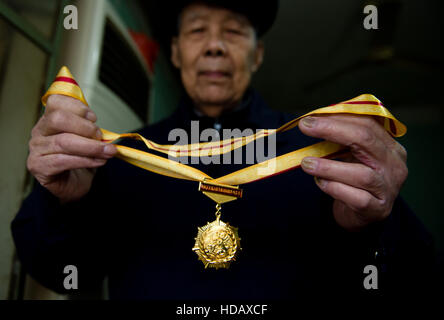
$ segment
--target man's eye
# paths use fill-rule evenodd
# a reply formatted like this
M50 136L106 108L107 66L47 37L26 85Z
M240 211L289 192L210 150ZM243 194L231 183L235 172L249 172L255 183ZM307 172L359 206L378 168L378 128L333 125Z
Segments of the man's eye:
M191 29L191 33L200 33L204 31L204 28L193 28L195 29Z
M227 32L232 34L241 35L242 33L240 30L236 29L227 29Z

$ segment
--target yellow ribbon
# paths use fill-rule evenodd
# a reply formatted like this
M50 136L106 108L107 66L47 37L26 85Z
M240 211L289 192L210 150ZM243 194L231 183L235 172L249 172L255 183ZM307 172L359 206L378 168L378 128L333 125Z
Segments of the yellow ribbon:
M122 138L131 138L143 141L148 148L174 157L183 156L199 157L203 155L210 156L225 154L263 137L289 130L297 126L302 118L312 115L343 114L368 115L384 118L384 127L393 137L400 137L406 133L406 127L389 112L376 97L370 94L364 94L352 99L330 106L317 109L295 119L276 129L263 129L253 135L217 141L184 145L160 145L136 133L119 134L101 128L104 142L111 143ZM214 183L225 185L241 185L281 173L299 166L303 158L308 156L319 157L327 157L337 154L346 148L338 144L324 141L245 168L224 176L214 179L203 172L187 165L146 152L120 145L116 145L117 151L117 157L131 164L156 173L175 178L198 181L210 180ZM46 107L46 102L49 95L58 94L69 96L77 99L88 105L80 88L67 68L63 66L53 83L42 98L42 102Z

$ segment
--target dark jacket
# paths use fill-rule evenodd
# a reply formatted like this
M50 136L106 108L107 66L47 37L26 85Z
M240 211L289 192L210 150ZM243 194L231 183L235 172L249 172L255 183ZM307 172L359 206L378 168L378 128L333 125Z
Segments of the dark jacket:
M109 294L111 299L292 299L302 294L339 293L370 294L363 286L365 265L375 265L378 270L378 292L404 291L429 286L434 260L432 238L402 199L398 198L389 217L385 221L371 225L360 233L349 233L336 224L332 215L332 199L319 190L311 176L298 169L242 186L244 193L243 199L223 204L221 219L239 228L242 250L238 258L229 269L206 269L192 249L198 227L214 220L215 203L197 190L199 183L166 177L146 171L115 158L97 171L91 191L80 201L61 206L55 197L38 184L23 204L12 224L12 231L18 255L26 271L45 286L63 293L64 265L76 265L79 276L79 292L86 291L99 285L105 276L109 276ZM268 108L257 92L249 91L241 108L216 119L196 116L188 99L183 99L175 113L165 120L138 131L144 136L161 144L173 144L168 139L169 130L177 127L190 131L190 120L200 120L200 130L220 124L222 128L276 128L295 117ZM318 141L304 135L296 128L277 136L277 150L280 155L300 148ZM248 165L207 165L192 165L213 177L219 177ZM138 141L124 140L121 144L145 150L145 146Z

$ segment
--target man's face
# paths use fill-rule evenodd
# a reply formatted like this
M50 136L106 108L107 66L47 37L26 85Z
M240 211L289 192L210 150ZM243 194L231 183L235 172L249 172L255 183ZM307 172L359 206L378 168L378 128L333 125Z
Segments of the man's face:
M182 11L179 28L179 34L172 42L172 63L180 69L182 81L187 92L195 103L202 106L221 105L231 105L239 101L242 97L251 80L252 73L256 71L262 62L263 52L263 45L256 40L255 31L246 17L226 9L208 6L201 4L193 4L188 6Z

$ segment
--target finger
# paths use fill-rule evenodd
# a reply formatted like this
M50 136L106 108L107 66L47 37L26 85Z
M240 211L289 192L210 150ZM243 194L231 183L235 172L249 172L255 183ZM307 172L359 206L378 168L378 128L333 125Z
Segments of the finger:
M62 95L49 95L47 102L45 112L49 113L60 110L78 115L80 117L85 118L93 122L97 121L97 117L93 111L87 106L77 99L70 97Z
M407 162L407 153L406 149L387 132L383 127L384 123L384 119L382 117L368 116L357 115L349 114L336 114L334 115L330 115L327 117L334 119L347 122L353 123L357 125L369 128L374 131L374 132L381 140L385 145L387 149L394 152L402 161Z
M34 152L41 156L52 154L66 154L86 157L108 159L115 155L118 151L114 145L83 137L69 133L62 133L46 137L39 137L35 138L32 147Z
M61 110L57 110L47 114L45 114L42 121L43 123L39 124L40 131L43 136L48 136L57 134L62 133L71 133L88 138L92 138L100 140L102 136L100 129L94 123L75 114L65 111Z
M382 117L364 115L348 114L333 114L333 115L324 116L327 117L342 121L353 123L357 125L371 129L389 148L393 148L401 154L403 148L389 133L384 127L384 118Z
M302 119L300 128L303 133L310 136L320 138L350 147L352 154L363 163L372 167L376 167L378 162L385 162L387 155L387 147L379 137L377 131L365 126L350 122L329 117L307 117Z
M367 191L377 198L382 199L385 193L385 189L386 189L383 176L379 173L367 166L360 163L350 163L312 157L306 157L301 161L301 166L304 171L314 176L328 180L338 182L357 188Z
M385 203L384 201L376 198L372 194L365 190L360 189L340 182L317 178L315 179L316 183L321 190L329 195L335 199L343 202L354 211L359 213L374 212L380 212L382 209Z
M61 173L68 170L86 168L96 168L102 166L106 163L107 159L97 159L93 158L70 155L62 154L52 154L39 158L39 161L34 161L32 158L28 163L28 169L33 173L37 172L41 175L48 176L53 176Z
M348 114L330 114L328 115L320 115L321 117L325 117L336 120L343 121L356 124L361 126L365 126L377 130L378 133L382 133L386 132L384 126L384 119L381 117L372 116L368 115Z

